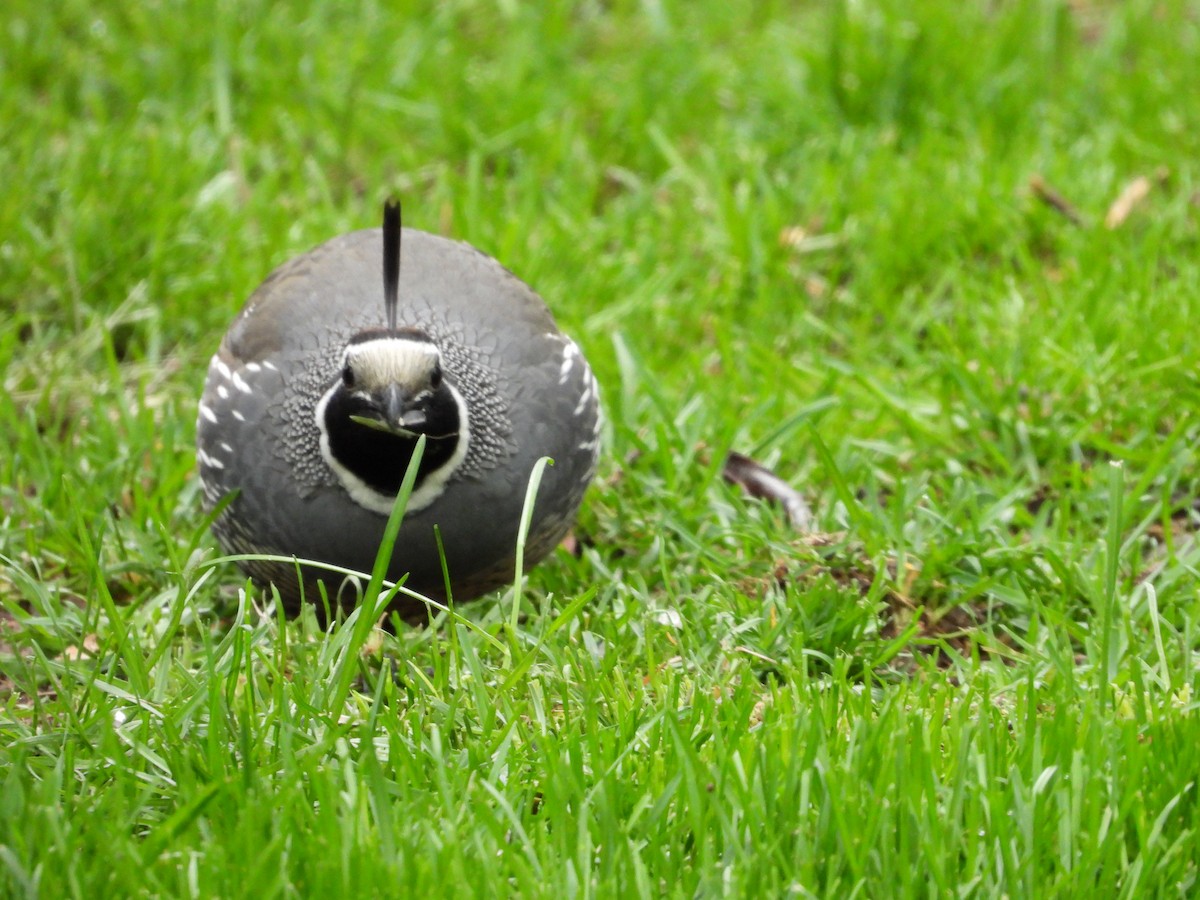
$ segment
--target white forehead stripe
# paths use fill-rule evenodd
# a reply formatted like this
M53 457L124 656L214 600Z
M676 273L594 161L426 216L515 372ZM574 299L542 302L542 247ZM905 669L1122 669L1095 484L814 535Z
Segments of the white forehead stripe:
M425 385L431 371L440 361L440 353L433 343L400 337L380 337L362 343L349 345L345 350L344 364L349 364L366 387L380 387L388 384L415 385Z

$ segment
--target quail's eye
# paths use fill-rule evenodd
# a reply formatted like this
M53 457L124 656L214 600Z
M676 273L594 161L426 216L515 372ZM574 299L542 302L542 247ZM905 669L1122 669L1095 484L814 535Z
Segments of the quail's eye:
M430 377L430 384L432 388L437 389L442 384L443 374L440 366L433 368Z
M344 367L342 374L342 381L344 386L351 389L355 386L356 382L355 374L351 366L348 365Z

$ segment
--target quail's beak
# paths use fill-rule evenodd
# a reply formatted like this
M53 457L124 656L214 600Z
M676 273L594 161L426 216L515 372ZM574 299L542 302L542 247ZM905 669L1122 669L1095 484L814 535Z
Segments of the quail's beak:
M383 420L388 430L403 437L416 438L416 432L426 425L427 415L423 410L414 407L411 395L393 383L387 387L382 398L381 409L383 413Z
M397 385L391 384L377 397L371 416L351 416L352 420L366 427L394 434L401 437L415 439L427 423L427 415L425 411L414 406L412 396Z

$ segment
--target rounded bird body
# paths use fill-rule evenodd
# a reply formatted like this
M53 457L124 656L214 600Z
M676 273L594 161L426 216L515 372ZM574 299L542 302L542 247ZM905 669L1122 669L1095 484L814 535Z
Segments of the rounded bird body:
M597 384L577 345L559 331L543 300L501 265L468 245L404 228L394 324L379 294L385 249L380 228L337 237L275 270L246 303L212 360L198 415L198 460L206 506L211 509L229 492L238 492L213 527L226 552L290 556L370 573L387 518L419 434L428 442L387 576L432 599L446 599L437 528L455 601L469 600L512 581L517 535L529 477L539 457L551 457L537 494L525 552L526 566L541 560L568 532L596 464L599 439ZM241 564L257 581L273 583L292 612L301 594L294 564L255 561ZM335 597L342 579L311 567L304 569L305 594L313 601L318 577ZM418 603L401 612L421 613Z

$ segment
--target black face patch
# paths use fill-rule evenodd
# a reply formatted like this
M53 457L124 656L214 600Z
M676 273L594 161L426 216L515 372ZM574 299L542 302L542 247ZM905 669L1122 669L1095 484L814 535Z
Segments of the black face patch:
M440 388L415 400L412 408L424 413L425 423L413 430L412 436L398 434L365 425L353 419L377 419L380 415L380 403L376 400L338 387L334 389L324 410L330 453L346 469L374 490L387 496L394 496L399 490L416 446L417 435L424 434L427 440L415 486L419 488L426 477L446 465L454 456L460 437L459 407L448 386L443 383Z

